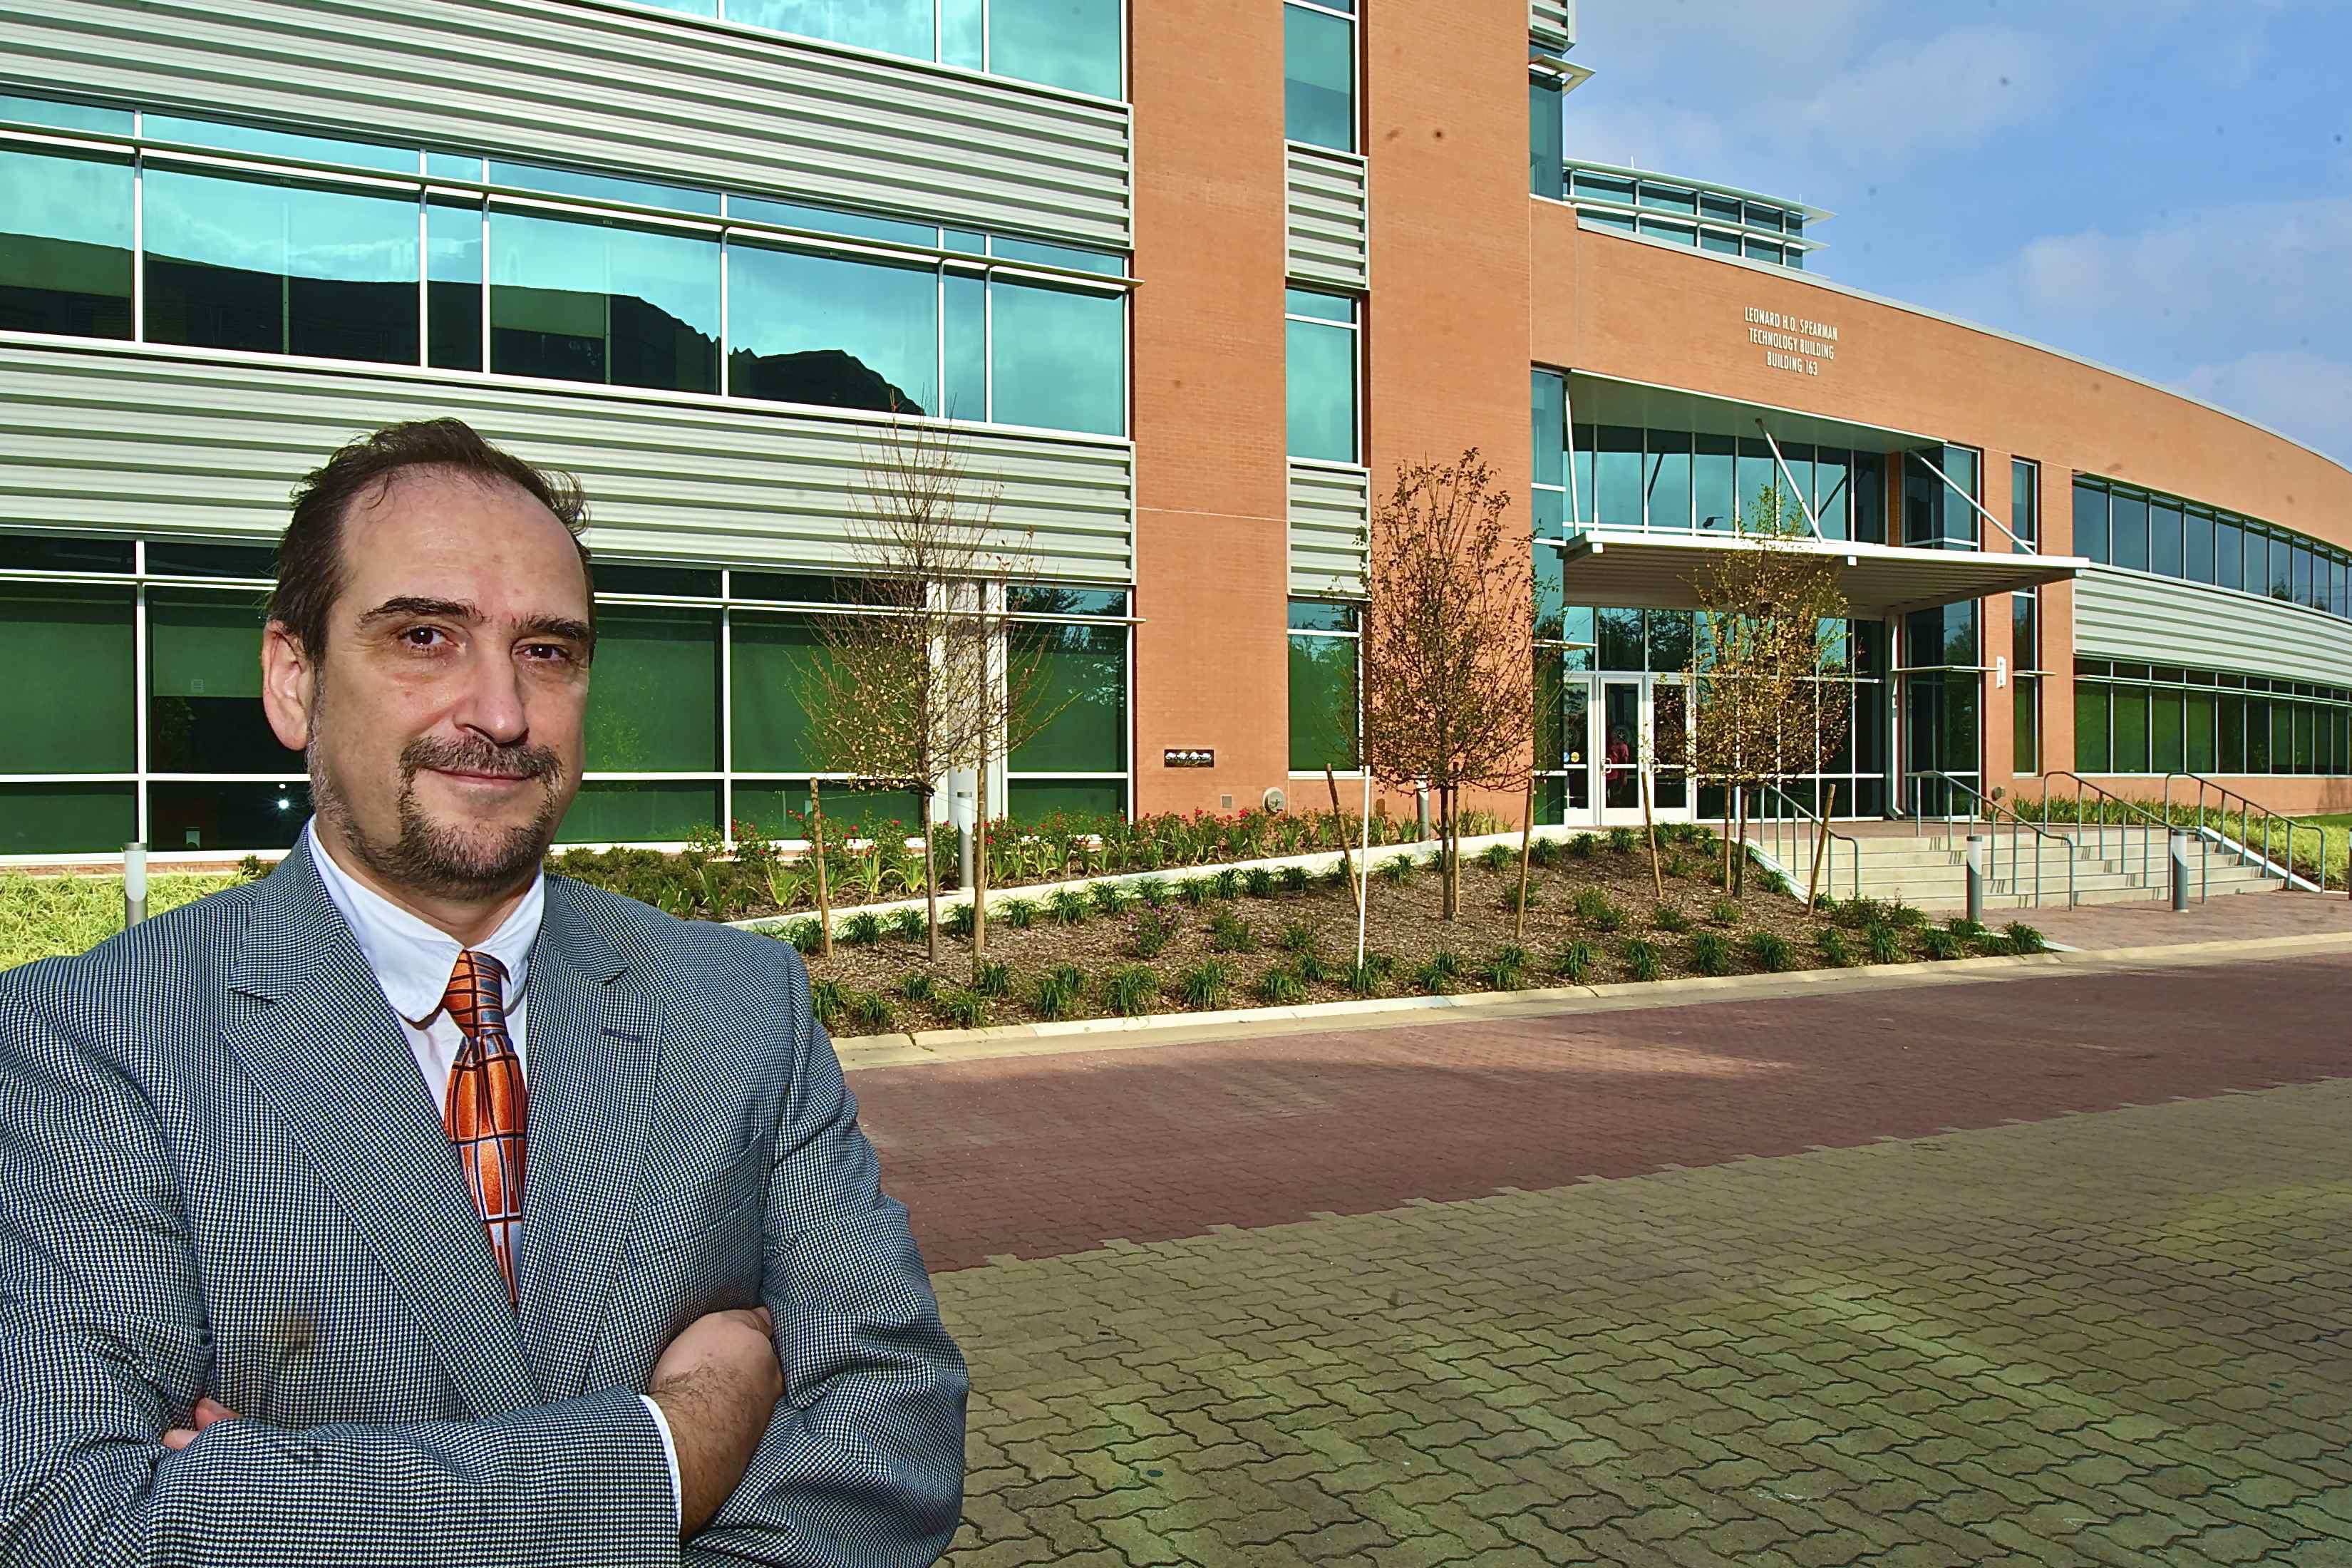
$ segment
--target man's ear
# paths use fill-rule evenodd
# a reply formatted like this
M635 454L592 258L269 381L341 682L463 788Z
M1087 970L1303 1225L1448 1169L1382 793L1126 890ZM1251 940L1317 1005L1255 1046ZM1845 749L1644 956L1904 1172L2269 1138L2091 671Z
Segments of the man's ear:
M317 668L302 643L284 623L273 620L266 627L260 655L262 669L262 697L268 721L279 742L289 750L301 751L308 746L317 695Z

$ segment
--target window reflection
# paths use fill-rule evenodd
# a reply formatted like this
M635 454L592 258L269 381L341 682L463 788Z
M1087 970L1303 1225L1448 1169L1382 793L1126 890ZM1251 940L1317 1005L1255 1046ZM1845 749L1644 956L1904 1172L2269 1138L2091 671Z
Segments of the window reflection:
M939 277L935 267L889 265L738 245L730 250L730 390L739 396L919 415L936 411Z
M718 391L719 256L716 241L591 222L496 212L491 217L491 360L494 372L689 392Z
M129 163L0 150L0 329L123 339L132 336L133 175Z

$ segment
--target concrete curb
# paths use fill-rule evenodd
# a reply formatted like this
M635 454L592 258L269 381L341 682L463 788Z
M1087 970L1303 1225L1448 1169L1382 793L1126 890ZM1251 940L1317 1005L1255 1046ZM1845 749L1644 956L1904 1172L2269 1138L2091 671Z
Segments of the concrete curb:
M834 1043L845 1069L1140 1047L1206 1037L1231 1039L1354 1027L1393 1027L1447 1021L1464 1015L1501 1018L1587 1011L1629 1010L1803 993L1831 986L1862 991L2095 971L2352 951L2352 932L2204 942L2134 949L2088 950L1716 977L1696 977L1454 995L1376 998L1268 1007L1019 1024L972 1030L924 1030L843 1038Z

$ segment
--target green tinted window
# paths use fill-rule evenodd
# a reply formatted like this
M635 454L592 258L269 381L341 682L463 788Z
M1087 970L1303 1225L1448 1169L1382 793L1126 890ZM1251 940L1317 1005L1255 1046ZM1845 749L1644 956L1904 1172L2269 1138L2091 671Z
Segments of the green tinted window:
M1355 638L1322 636L1292 636L1288 640L1288 767L1307 772L1328 766L1343 771L1356 767L1356 668L1359 645Z
M1295 631L1335 631L1352 632L1358 629L1360 605L1349 602L1294 599L1288 604L1288 627Z
M2119 490L2112 496L2111 515L2110 560L2116 565L2139 571L2148 568L2148 510L2147 497Z
M714 216L719 215L720 204L717 194L613 176L493 160L488 165L489 183L555 194L680 210Z
M1122 772L1126 765L1126 632L1123 626L1015 624L1010 633L1015 668L1028 673L1034 716L1044 721L1042 731L1011 755L1010 765L1018 772Z
M2037 773L2041 771L2040 755L2039 680L2032 678L2021 678L2012 682L2012 772L2020 774Z
M2150 690L2150 771L2156 773L2179 772L2186 766L2185 692L2164 687Z
M132 117L131 111L0 93L0 121L13 121L65 130L86 131L122 136L131 135Z
M1124 97L1120 64L1120 0L991 0L987 12L989 68L994 73L1114 99Z
M1565 380L1559 372L1538 370L1531 374L1531 437L1534 461L1533 482L1538 485L1565 486Z
M0 330L127 339L132 334L133 174L130 163L0 149Z
M1563 96L1559 80L1549 78L1528 81L1529 151L1529 193L1552 199L1561 198L1565 193Z
M803 695L814 699L811 676L829 657L812 617L737 614L731 626L733 753L736 767L746 771L790 773L825 770L825 760L816 755Z
M671 842L684 840L698 829L718 826L719 802L716 784L686 781L593 781L584 783L557 832L558 843Z
M1123 277L1128 268L1124 255L1061 245L1043 243L999 236L990 241L990 251L1000 259L1029 262L1114 277Z
M921 415L936 410L939 276L936 267L903 266L740 245L729 249L730 391L737 395L796 403Z
M586 718L587 768L593 772L686 772L715 769L718 764L718 624L712 612L609 605L600 611Z
M911 791L856 789L844 783L826 782L819 794L829 843L836 842L843 833L860 837L898 827L910 833L920 821L920 802ZM733 793L736 819L751 823L775 837L804 837L811 795L805 782L739 780ZM943 796L935 802L934 813L944 816L947 804Z
M293 846L311 811L308 784L299 781L225 784L215 782L158 783L149 785L150 844L158 851L184 849L284 850ZM287 752L289 766L299 769L299 758Z
M989 418L986 321L987 287L984 279L975 275L950 272L944 278L942 299L942 345L944 384L940 413L952 419L981 421Z
M1356 399L1356 332L1348 327L1292 320L1286 321L1286 405L1287 451L1289 456L1347 463L1358 460Z
M1650 529L1682 531L1692 527L1692 458L1689 436L1673 432L1651 431L1648 437L1648 452L1645 458L1644 483L1647 525Z
M478 205L463 205L435 200L427 207L428 363L436 368L478 371L482 366L483 209Z
M150 765L159 773L284 773L301 771L300 756L280 746L262 710L259 658L263 614L257 594L183 593L156 590L149 594L150 670Z
M144 181L147 338L190 346L407 364L418 363L418 220L414 199L307 188L297 184L149 169Z
M1285 135L1289 140L1345 152L1355 151L1355 114L1353 94L1354 26L1347 19L1297 5L1285 5Z
M123 590L0 582L0 667L20 675L0 685L0 732L7 736L5 772L34 773L128 772L135 766L135 656L132 595ZM21 679L26 671L40 671L39 679Z
M716 392L719 309L719 247L714 240L596 223L494 212L491 221L491 369L501 373L688 392Z
M1055 816L1103 817L1124 816L1125 786L1118 782L1014 780L1010 783L1009 816L1015 824L1035 823Z
M1125 590L1094 590L1046 584L1012 584L1006 589L1006 608L1014 615L1097 616L1124 616L1128 605Z
M730 195L727 207L729 217L885 241L927 248L938 246L940 236L938 226L792 203Z
M2109 689L2103 684L2077 681L2074 687L2075 768L2087 773L2109 773L2112 755L2110 741Z
M727 0L726 10L730 21L927 60L933 56L933 0Z
M2149 771L2149 691L2146 687L2120 686L2111 689L2113 714L2114 752L2110 770L2119 773L2143 773Z
M0 785L0 856L108 852L121 849L138 833L134 788L128 784L58 785Z
M341 140L212 121L184 118L150 112L143 118L142 133L147 139L315 162L339 163L414 175L419 168L418 149Z
M2192 692L2187 697L2187 767L2189 771L2209 774L2221 770L2217 734L2216 710L2217 698L2212 692Z
M992 409L990 416L994 422L1118 436L1125 433L1125 298L996 279L988 285L992 323Z

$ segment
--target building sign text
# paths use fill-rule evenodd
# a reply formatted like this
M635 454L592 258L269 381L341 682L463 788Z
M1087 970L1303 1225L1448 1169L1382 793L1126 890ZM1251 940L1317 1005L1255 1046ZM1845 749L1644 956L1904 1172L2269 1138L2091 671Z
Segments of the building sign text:
M1768 367L1790 374L1818 376L1836 359L1841 331L1836 325L1751 305L1745 309L1744 317L1749 342L1763 349Z

